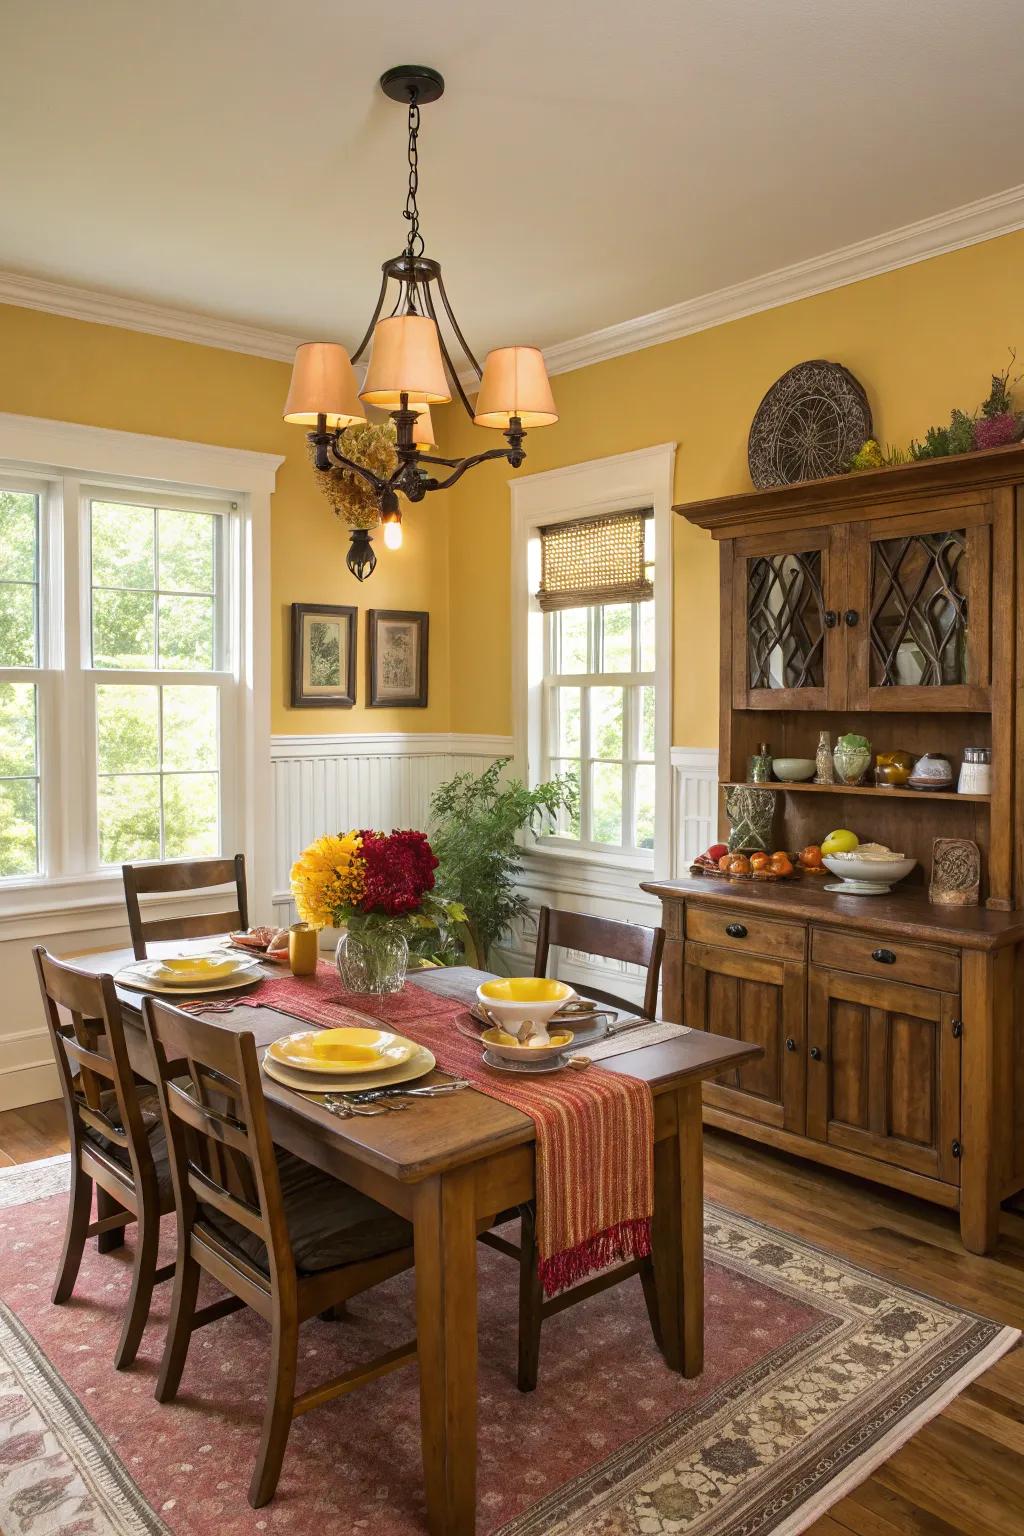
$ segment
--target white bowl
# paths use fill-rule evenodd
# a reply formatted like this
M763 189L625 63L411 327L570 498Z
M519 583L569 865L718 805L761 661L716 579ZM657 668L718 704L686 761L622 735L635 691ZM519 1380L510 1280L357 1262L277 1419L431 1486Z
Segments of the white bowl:
M911 858L895 858L891 860L882 860L859 858L855 852L847 855L824 856L822 862L830 872L840 877L840 882L826 885L825 890L841 894L874 895L887 894L893 885L905 878L916 867L917 861Z
M496 978L480 984L477 989L477 1000L486 1014L512 1034L517 1033L520 1026L528 1020L545 1028L549 1020L568 1002L576 998L575 990L566 983L551 979L531 977Z
M810 780L815 774L817 765L815 760L789 757L781 757L772 759L772 770L778 780L785 782L804 782Z

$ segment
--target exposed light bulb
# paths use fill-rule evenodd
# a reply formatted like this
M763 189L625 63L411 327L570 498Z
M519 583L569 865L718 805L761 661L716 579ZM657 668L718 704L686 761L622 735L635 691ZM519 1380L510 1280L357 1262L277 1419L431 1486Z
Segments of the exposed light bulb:
M402 523L398 519L384 522L383 529L383 535L385 546L391 550L397 550L402 547L403 539Z

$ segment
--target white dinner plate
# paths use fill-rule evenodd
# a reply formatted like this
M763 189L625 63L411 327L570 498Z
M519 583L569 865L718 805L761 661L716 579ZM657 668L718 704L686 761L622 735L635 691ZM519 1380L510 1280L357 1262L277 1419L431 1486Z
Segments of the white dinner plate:
M376 1087L390 1086L412 1081L429 1073L436 1066L436 1059L426 1047L418 1047L417 1053L408 1061L398 1066L377 1072L331 1078L318 1076L311 1082L310 1073L277 1064L265 1050L262 1060L263 1070L277 1082L301 1092L310 1093L337 1092L353 1092Z

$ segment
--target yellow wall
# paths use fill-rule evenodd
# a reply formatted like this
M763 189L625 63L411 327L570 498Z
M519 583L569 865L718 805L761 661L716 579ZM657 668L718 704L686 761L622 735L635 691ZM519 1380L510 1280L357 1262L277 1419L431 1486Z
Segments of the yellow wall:
M405 519L406 537L402 554L383 553L371 582L361 586L343 566L348 538L332 511L311 482L302 430L285 426L280 415L289 375L287 364L14 307L0 306L0 411L288 455L279 470L272 508L272 728L275 733L374 731L446 731L449 727L448 604L448 531L446 506L410 508ZM357 706L350 710L289 708L289 606L294 600L359 606ZM366 709L366 631L362 610L370 607L430 609L430 702L427 709Z
M820 356L846 365L867 389L878 438L904 446L933 423L945 422L953 405L973 410L988 392L990 373L1009 362L1007 347L1017 345L1024 369L1024 233L1017 233L553 379L561 419L557 426L529 434L522 475L671 440L678 441L676 501L695 500L749 488L745 447L750 423L762 395L783 372L801 360ZM503 733L511 730L509 634L509 467L500 464L473 471L450 495L452 623L452 730ZM677 517L675 521L675 675L673 743L709 747L717 742L718 559L711 537ZM486 435L466 424L458 429L462 447Z

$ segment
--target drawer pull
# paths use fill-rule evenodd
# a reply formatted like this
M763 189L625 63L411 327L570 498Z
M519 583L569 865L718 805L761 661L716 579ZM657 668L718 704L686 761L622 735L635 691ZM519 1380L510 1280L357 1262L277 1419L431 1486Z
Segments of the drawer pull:
M809 1053L812 1060L818 1061L822 1059L822 1053L819 1047L815 1046L812 1046Z
M886 948L877 948L872 953L872 959L878 963L891 965L895 963L897 958L894 952Z
M859 612L851 608L846 610L843 617L846 625L851 628L856 627L859 621Z
M740 939L747 937L748 932L747 927L740 923L731 923L726 926L725 931L730 938Z
M832 609L826 609L823 615L823 621L826 628L831 629L835 627L838 620L838 616L836 611Z
M795 1052L797 1048L796 1043L793 1037L787 1037L785 1041L785 1049L789 1052Z

